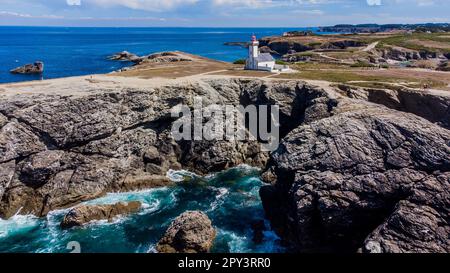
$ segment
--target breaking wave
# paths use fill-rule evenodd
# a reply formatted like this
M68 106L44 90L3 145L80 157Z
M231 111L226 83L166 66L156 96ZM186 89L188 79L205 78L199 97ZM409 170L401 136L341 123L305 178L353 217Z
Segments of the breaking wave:
M221 253L274 252L284 252L279 239L270 229L269 224L265 221L259 193L262 182L258 179L261 170L243 165L232 169L203 177L187 171L170 171L166 174L170 179L176 182L175 186L141 191L122 193L112 193L100 198L86 202L84 204L111 204L119 202L139 201L143 204L141 211L133 215L115 218L113 222L101 221L92 222L83 227L64 230L60 228L60 223L64 216L70 209L53 211L41 219L34 216L25 216L17 215L8 220L0 220L0 252L68 253L67 244L75 240L80 243L82 252L91 253L138 253L155 252L155 246L173 219L187 210L201 210L208 214L218 232L217 238L212 251ZM264 221L266 228L262 231L262 238L255 243L253 223Z

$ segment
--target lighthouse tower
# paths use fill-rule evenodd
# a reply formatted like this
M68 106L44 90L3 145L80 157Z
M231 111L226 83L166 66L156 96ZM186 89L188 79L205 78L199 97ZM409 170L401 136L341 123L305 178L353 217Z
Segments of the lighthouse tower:
M246 69L252 69L250 70L258 69L258 65L257 61L256 61L259 55L259 42L256 37L257 36L253 35L252 38L249 48L249 52L246 67Z
M249 48L249 55L252 56L254 57L252 58L257 58L259 54L259 41L257 40L255 35L253 35L252 38L251 44Z
M249 52L248 57L246 61L245 69L250 70L260 70L272 72L274 70L275 66L275 61L273 57L272 57L270 53L260 53L259 48L259 43L255 35L253 35L252 38L251 42L249 46Z

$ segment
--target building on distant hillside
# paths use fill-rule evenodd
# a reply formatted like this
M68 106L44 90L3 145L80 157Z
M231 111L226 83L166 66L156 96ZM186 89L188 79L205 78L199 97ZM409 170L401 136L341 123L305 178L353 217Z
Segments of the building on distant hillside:
M248 57L246 61L245 70L257 70L273 72L280 72L289 70L289 66L277 65L275 60L270 53L260 53L259 48L259 43L254 34L252 40L249 46L249 53Z

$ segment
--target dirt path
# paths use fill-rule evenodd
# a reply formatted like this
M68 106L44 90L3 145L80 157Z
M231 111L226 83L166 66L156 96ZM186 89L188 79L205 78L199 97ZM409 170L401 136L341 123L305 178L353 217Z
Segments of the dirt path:
M367 46L367 47L362 50L363 52L367 52L372 50L376 48L376 47L379 43L379 41L372 43Z

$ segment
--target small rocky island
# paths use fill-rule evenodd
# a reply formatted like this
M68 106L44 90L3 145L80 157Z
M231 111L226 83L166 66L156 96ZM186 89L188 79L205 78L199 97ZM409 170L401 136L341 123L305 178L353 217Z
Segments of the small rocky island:
M32 64L27 64L25 65L11 70L10 73L15 74L42 74L44 71L44 63L39 61Z
M101 75L47 81L45 85L3 85L0 101L0 218L7 219L17 214L31 214L42 217L53 210L75 206L85 201L104 196L108 193L166 186L171 183L165 175L169 169L185 169L200 174L209 174L243 164L262 168L262 180L267 183L260 192L266 214L277 234L296 252L368 252L387 253L410 252L450 252L449 234L450 178L450 95L443 91L403 87L394 89L363 87L351 84L281 78L259 78L234 69L231 65L181 53L163 53L145 57L133 70ZM170 114L171 107L181 103L193 108L193 98L202 95L204 108L214 104L280 105L281 143L272 154L261 150L258 141L175 141L169 132L174 121ZM215 235L213 223L201 212L188 212L176 219L158 245L159 250L165 252L208 252ZM110 219L112 215L136 212L137 204L126 210L104 207L76 208L66 217L69 226L82 224L93 219ZM88 210L90 217L80 216L79 210ZM173 61L169 69L163 61ZM223 74L224 69L235 76ZM281 51L282 46L271 48Z

